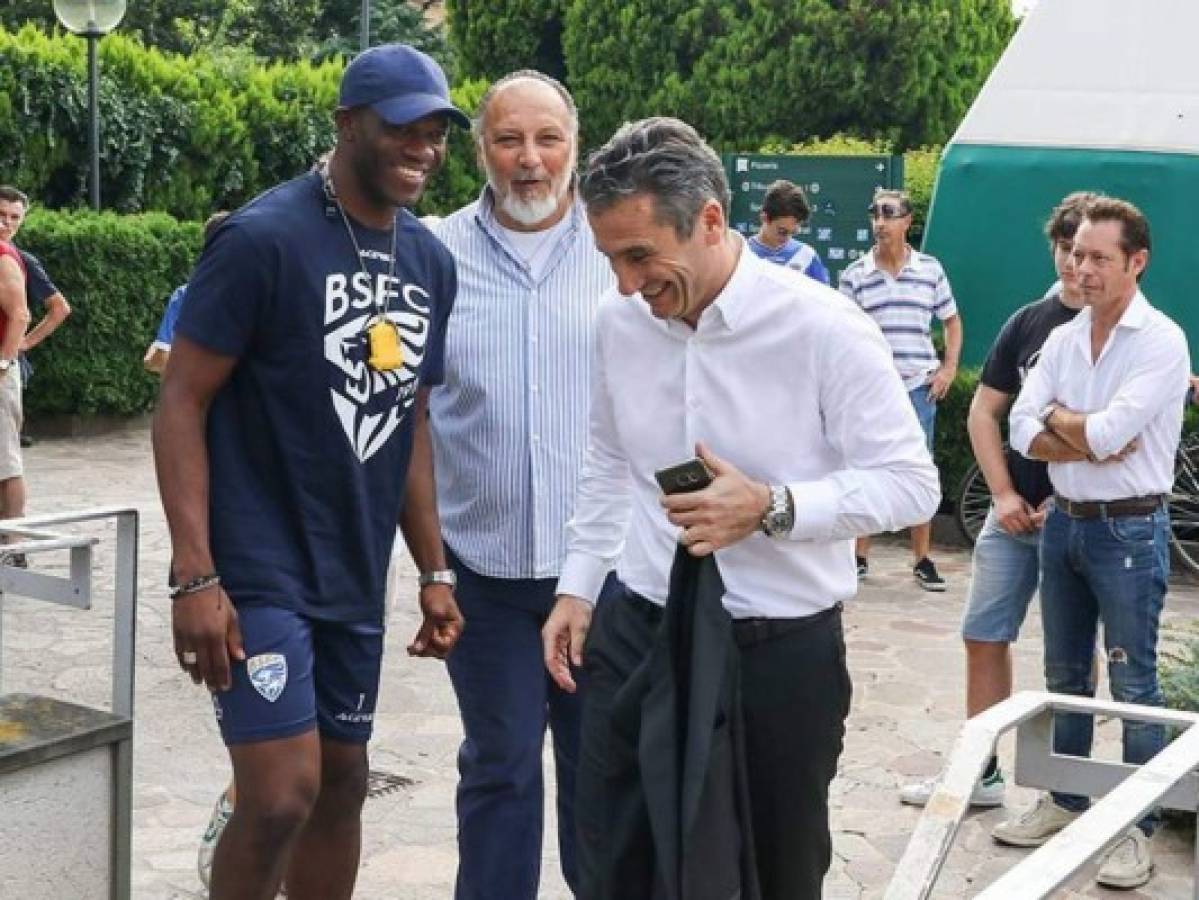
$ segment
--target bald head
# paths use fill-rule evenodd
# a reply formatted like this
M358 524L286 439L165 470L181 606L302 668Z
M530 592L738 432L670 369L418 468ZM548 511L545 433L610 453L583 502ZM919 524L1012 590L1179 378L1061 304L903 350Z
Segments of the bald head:
M482 100L475 126L477 149L495 200L495 214L503 226L518 231L537 231L550 227L561 219L573 198L572 186L577 154L578 115L570 95L556 80L532 70L524 70L504 77L495 83Z

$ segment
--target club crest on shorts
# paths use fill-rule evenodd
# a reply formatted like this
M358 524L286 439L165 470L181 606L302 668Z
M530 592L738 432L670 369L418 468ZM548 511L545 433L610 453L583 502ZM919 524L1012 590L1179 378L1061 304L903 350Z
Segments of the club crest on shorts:
M247 671L251 684L259 694L269 702L274 703L286 687L288 672L286 658L281 654L275 653L259 654L247 660Z

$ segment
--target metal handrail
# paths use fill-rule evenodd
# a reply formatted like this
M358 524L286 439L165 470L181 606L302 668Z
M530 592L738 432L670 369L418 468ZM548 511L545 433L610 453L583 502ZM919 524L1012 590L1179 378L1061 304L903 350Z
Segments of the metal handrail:
M931 893L977 782L994 750L999 736L1013 727L1017 729L1016 784L1104 797L1076 820L981 893L980 900L1018 899L1035 900L1049 896L1154 806L1195 811L1199 806L1199 728L1199 714L1041 692L1022 692L965 722L944 775L925 808L885 893L885 900L923 900ZM1072 712L1165 724L1181 729L1179 738L1142 766L1055 754L1052 750L1052 725L1054 712ZM1196 876L1194 897L1199 900L1199 880Z

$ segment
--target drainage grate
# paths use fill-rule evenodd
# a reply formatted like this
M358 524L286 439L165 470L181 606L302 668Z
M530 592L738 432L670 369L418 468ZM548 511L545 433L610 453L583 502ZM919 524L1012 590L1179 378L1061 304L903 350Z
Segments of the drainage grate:
M368 777L367 799L371 799L388 795L415 784L415 780L411 778L378 770L369 770Z

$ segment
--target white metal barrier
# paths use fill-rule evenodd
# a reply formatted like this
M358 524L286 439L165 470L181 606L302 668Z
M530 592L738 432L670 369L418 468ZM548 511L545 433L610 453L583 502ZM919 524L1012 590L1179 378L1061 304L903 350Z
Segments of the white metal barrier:
M1036 900L1047 897L1154 806L1194 812L1199 808L1199 733L1199 714L1040 692L1022 692L974 717L964 725L942 779L923 812L885 894L886 900L922 900L930 895L966 809L970 795L994 750L999 736L1013 727L1017 728L1016 784L1104 798L977 896L981 900ZM1153 759L1141 766L1055 754L1051 749L1054 712L1074 712L1125 720L1160 723L1182 730L1180 735ZM1199 900L1199 846L1193 897Z
M0 656L0 776L27 791L50 789L62 792L63 771L77 777L78 769L70 769L70 760L87 758L94 769L98 753L102 761L96 784L112 786L104 807L109 819L107 875L109 897L113 900L129 900L131 888L131 850L133 759L132 753L138 528L137 510L113 507L57 515L0 521L0 536L12 542L0 545L0 638L3 633L3 602L6 596L16 595L84 610L92 608L93 553L98 537L63 533L61 527L115 520L116 534L115 548L111 710L95 709L32 694L3 693L3 660ZM37 555L66 550L69 560L66 576L36 570ZM65 888L44 879L22 889L22 896L63 897ZM20 809L4 809L8 797L0 790L0 824L12 824ZM21 886L20 874L0 872L0 884ZM53 882L56 860L40 861ZM32 560L28 569L14 565L18 553ZM39 779L28 774L42 769L58 775ZM57 797L68 809L77 797ZM38 869L33 860L26 860L29 869Z

